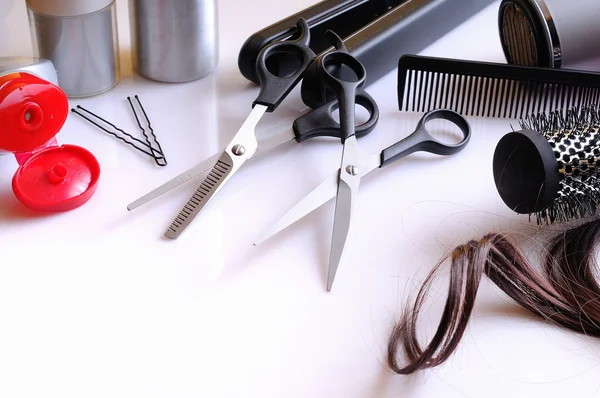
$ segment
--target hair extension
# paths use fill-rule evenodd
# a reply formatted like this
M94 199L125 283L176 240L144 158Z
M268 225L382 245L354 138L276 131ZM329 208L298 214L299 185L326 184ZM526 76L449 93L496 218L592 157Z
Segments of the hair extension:
M440 262L430 273L419 291L412 309L406 310L392 331L388 346L388 364L393 371L399 374L411 374L423 369L436 367L447 361L456 349L465 331L473 310L481 279L484 274L489 279L514 301L547 322L580 333L600 337L600 288L593 274L595 263L593 259L594 245L600 234L600 221L593 221L566 231L548 242L549 249L541 271L535 270L524 255L506 234L491 233L478 240L473 240L454 249L450 256L450 277L448 294L443 312L435 334L425 349L420 346L416 332L419 315L432 282L444 261ZM401 366L398 356L401 349L404 353L406 365Z
M564 298L572 308L579 311L582 324L581 328L587 331L590 327L596 329L600 328L600 286L597 281L595 272L597 268L597 264L595 260L595 246L600 236L600 221L596 220L584 224L579 227L567 230L550 241L547 255L543 264L543 270L555 288Z

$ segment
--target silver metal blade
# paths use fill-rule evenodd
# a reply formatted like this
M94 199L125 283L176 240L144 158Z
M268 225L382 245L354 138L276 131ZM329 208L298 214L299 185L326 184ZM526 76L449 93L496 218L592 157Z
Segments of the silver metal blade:
M339 172L336 173L324 181L316 188L299 202L272 226L266 230L257 238L253 244L257 246L315 210L335 197L337 189Z
M210 171L220 157L222 153L217 153L181 174L137 199L128 205L127 209L131 211L155 199L185 183ZM251 159L257 158L261 155L279 147L295 139L293 132L289 130L284 133L273 136L259 141L259 145L255 154Z
M342 163L340 169L340 175L336 201L329 265L327 280L327 290L331 291L334 280L338 269L341 262L348 238L351 224L354 207L362 175L359 162L360 158L356 137L353 136L346 140L342 157Z
M258 143L255 134L255 128L259 121L266 111L267 107L260 105L255 105L252 111L231 142L221 156L211 171L173 221L165 233L165 237L172 239L177 239L180 235L190 224L193 220L208 204L242 165L256 153L258 147Z
M131 211L151 201L187 182L201 175L210 171L212 166L215 164L221 155L220 153L217 153L176 177L172 179L137 199L128 205L127 210Z
M307 195L299 202L281 217L274 225L263 231L253 243L254 247L259 245L327 203L335 197L338 187L338 182L340 170L339 169L331 176L326 179L316 188ZM368 156L361 164L360 169L365 172L361 174L363 178L369 174L380 166L380 154Z

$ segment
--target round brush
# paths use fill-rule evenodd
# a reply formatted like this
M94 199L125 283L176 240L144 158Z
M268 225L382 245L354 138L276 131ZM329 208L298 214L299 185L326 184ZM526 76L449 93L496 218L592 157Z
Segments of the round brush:
M500 140L495 150L493 161L493 170L495 182L499 195L507 206L517 213L535 215L539 224L543 222L550 223L561 222L593 215L600 204L600 111L597 107L571 108L567 113L559 111L532 115L520 121L521 130L511 132Z

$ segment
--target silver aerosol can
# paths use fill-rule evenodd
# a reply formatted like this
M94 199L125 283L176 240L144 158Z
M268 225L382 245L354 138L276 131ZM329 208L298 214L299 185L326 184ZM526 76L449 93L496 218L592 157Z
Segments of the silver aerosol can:
M181 83L200 79L212 73L217 66L219 57L218 46L218 19L217 0L129 0L133 69L140 75L149 79L169 83Z
M120 81L120 67L115 0L26 0L32 40L34 56L50 60L56 68L60 87L68 97L86 97L103 93L113 88Z

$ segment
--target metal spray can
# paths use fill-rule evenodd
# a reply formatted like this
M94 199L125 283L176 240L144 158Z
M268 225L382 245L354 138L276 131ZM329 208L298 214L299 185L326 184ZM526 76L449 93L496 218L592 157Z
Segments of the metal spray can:
M57 70L59 85L68 97L86 97L103 93L113 88L120 81L120 67L115 0L26 0L33 48L35 57L49 59Z
M133 69L140 75L152 80L170 83L180 83L201 79L214 71L218 63L218 19L217 0L129 0L129 6L132 48Z

